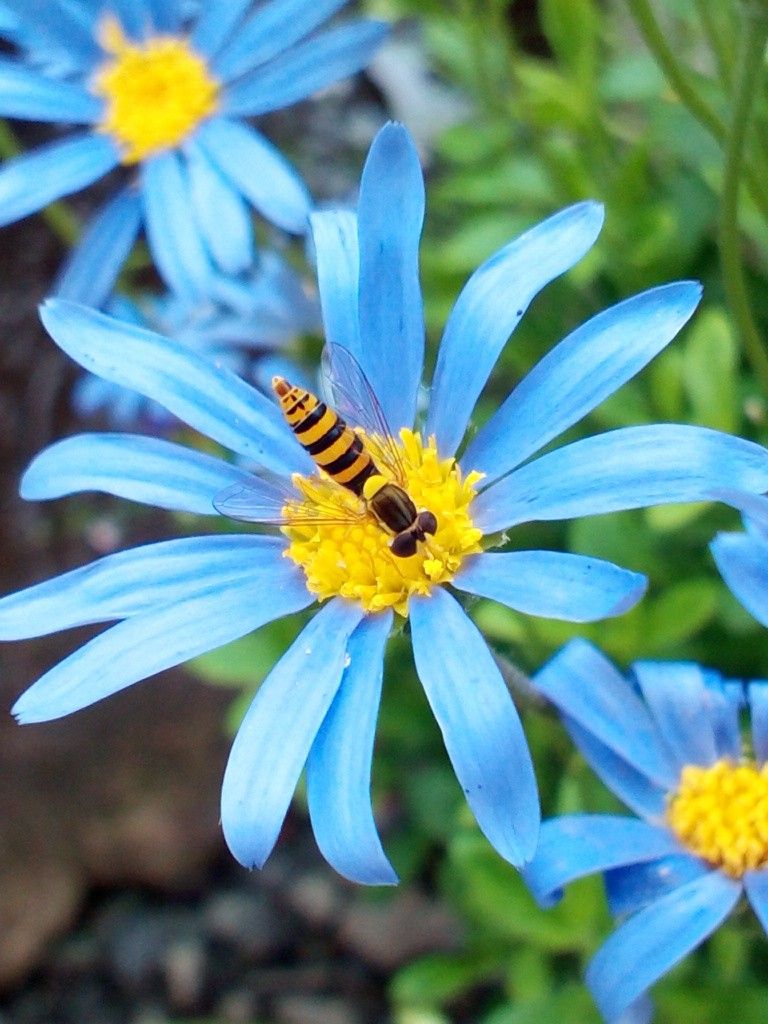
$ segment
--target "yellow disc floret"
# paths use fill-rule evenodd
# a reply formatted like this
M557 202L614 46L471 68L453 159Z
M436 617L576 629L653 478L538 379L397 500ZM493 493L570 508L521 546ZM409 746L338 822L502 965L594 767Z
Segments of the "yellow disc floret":
M178 145L207 117L217 110L220 85L211 75L204 59L194 52L187 40L172 36L154 36L141 43L129 42L116 19L109 17L101 23L99 39L103 49L110 55L98 69L92 87L93 91L106 99L106 110L98 129L113 137L121 152L123 164L133 164L161 151Z
M768 763L759 767L753 763L736 764L722 760L709 767L689 765L682 770L679 786L669 803L667 811L667 823L690 852L718 867L731 877L740 878L746 871L768 868Z
M440 460L433 437L425 445L418 433L402 429L400 456L405 477L403 485L418 510L432 511L437 520L437 531L418 546L417 554L407 558L393 556L389 548L392 537L367 508L365 502L323 474L311 477L293 476L294 483L306 500L284 508L292 524L283 530L292 541L285 554L304 569L309 590L322 600L339 595L359 602L368 613L391 607L405 617L411 594L428 595L434 586L450 582L466 556L480 551L481 531L474 526L468 511L482 474L472 471L463 478L453 458ZM376 439L358 431L382 473L389 480L394 480L376 454L381 451Z

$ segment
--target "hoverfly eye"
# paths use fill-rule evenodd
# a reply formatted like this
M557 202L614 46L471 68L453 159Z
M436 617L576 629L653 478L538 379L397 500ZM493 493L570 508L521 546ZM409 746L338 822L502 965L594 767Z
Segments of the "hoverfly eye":
M434 514L429 511L423 511L418 514L416 524L418 529L427 534L434 535L437 530L437 520Z
M411 531L403 531L394 538L389 548L396 557L411 557L417 552L417 540Z

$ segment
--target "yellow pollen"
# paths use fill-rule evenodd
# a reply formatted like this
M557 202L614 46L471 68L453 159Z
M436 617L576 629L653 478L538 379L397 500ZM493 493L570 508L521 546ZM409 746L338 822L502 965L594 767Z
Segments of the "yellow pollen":
M768 762L759 768L753 763L734 764L723 759L710 767L687 765L682 771L678 788L670 800L667 810L667 822L682 843L694 854L706 860L733 878L740 878L746 871L768 868Z
M106 99L106 111L98 129L113 137L121 151L123 164L135 163L161 151L177 146L207 117L217 110L220 85L211 75L203 58L193 51L186 39L170 36L154 36L139 44L127 40L118 21L110 15L100 24L99 43L110 56L100 65L92 85L92 91Z
M359 602L368 613L390 608L406 617L410 595L428 595L434 586L450 582L466 556L480 551L481 531L473 525L468 509L476 493L476 487L483 474L471 471L464 479L453 459L440 460L433 437L424 445L419 434L404 428L400 433L400 453L405 475L405 488L418 510L430 510L437 518L437 532L418 545L417 553L408 558L394 556L389 548L392 537L360 499L324 474L310 477L294 476L294 483L306 500L300 504L288 506L283 510L292 523L283 530L292 541L285 554L304 569L309 590L321 601L339 595ZM377 456L377 439L358 432L386 480L392 479ZM327 522L303 521L314 517Z

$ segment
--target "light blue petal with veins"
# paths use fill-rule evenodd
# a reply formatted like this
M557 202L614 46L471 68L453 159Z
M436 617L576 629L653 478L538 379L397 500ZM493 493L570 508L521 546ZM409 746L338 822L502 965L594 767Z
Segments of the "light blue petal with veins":
M391 122L379 131L370 149L362 174L358 207L358 235L360 254L359 309L361 363L380 402L389 426L396 434L401 427L411 427L414 421L424 359L424 322L419 275L418 252L425 207L424 182L417 152L410 135L403 125Z
M9 595L0 599L0 640L18 639L44 635L85 624L117 620L140 615L189 597L209 585L226 584L231 578L239 578L248 566L261 577L280 561L287 542L282 537L224 535L181 538L143 546L109 555L89 564ZM296 566L296 574L300 580L301 570Z
M78 123L93 123L101 118L104 107L103 101L76 84L50 77L26 67L18 60L0 56L0 116L47 122Z
M382 683L384 650L393 619L391 610L363 619L348 641L346 662L341 684L312 745L307 762L307 792L310 816L317 843L326 860L344 877L362 884L396 884L398 879L382 848L371 807L370 792L371 764Z
M217 366L180 343L73 303L54 299L46 302L40 311L43 324L59 346L86 369L110 381L132 389L159 403L183 421L228 448L278 473L313 472L313 463L296 442L276 405L226 368Z
M655 861L624 866L606 871L604 877L607 900L611 913L616 917L625 917L654 902L662 896L693 880L708 874L712 869L710 865L701 860L686 853L678 852Z
M524 522L565 519L661 504L707 500L717 485L757 491L768 489L768 450L749 441L702 427L672 424L627 427L593 436L550 452L516 470L481 493L472 507L474 524L488 534Z
M613 1021L665 973L709 936L724 920L738 901L742 886L719 872L711 872L669 893L639 912L616 930L593 958L587 970L586 980L601 1011L607 1020Z
M311 4L304 0L270 0L251 15L213 61L213 68L216 74L228 81L246 73L263 64L287 50L306 36L346 4L349 0L315 0Z
M768 935L768 870L764 870L747 872L743 878L746 894L764 930Z
M60 141L56 141L5 162L0 169L0 226L6 225L35 212L61 197L81 190L113 169L119 163L119 155L112 141L106 136L89 132L72 136Z
M236 28L252 5L253 0L205 0L191 34L191 45L201 53L209 57L221 47Z
M249 868L263 866L276 841L295 788L311 747L341 683L349 638L364 614L359 606L337 598L323 606L262 683L237 733L225 772L221 800L222 827L230 850L239 862Z
M212 161L226 177L262 215L280 228L298 234L304 234L308 228L308 217L312 207L311 199L305 185L296 171L273 145L246 124L219 117L202 124L196 137Z
M476 402L504 345L532 300L545 285L572 267L593 245L601 229L604 217L602 205L594 202L582 202L563 210L532 228L497 252L474 272L462 290L449 317L439 349L425 434L436 434L440 453L446 457L454 454L465 432Z
M575 639L568 642L537 674L533 681L537 690L550 700L565 714L651 781L668 789L675 787L678 776L677 766L660 737L646 707L629 683L600 651L586 640Z
M226 582L202 581L198 591L160 608L125 620L91 640L44 675L19 698L11 711L22 724L53 720L88 706L150 676L237 639L268 622L303 609L314 601L303 580L286 559L270 560L259 573L250 565Z
M124 433L110 434L78 434L54 444L37 455L22 478L20 493L27 500L47 500L85 491L99 491L157 507L206 515L217 514L212 501L221 491L237 485L250 488L259 487L258 478L220 459L161 439Z
M764 626L768 626L768 545L762 540L747 533L719 533L710 544L710 549L721 576L733 594L752 616Z
M517 867L527 862L534 855L539 827L539 805L535 778L528 747L514 703L482 636L455 599L439 587L428 597L411 597L410 618L415 664L461 787L483 833L502 856Z
M213 274L213 268L209 259L196 220L189 215L192 204L190 180L187 169L176 152L166 151L145 161L142 165L142 193L147 237L158 269L167 284L180 295L192 299L205 295Z
M386 36L389 27L386 23L367 20L360 20L328 31L303 43L226 88L222 97L222 112L229 116L254 116L286 107L307 97L331 84L356 73L366 67Z
M223 271L234 275L245 271L252 265L255 255L253 229L249 210L242 196L210 161L206 152L192 139L186 147L186 153L193 214L196 218L199 230L214 260Z
M142 206L139 194L129 187L120 192L101 209L86 227L81 238L69 254L53 287L54 295L98 308L103 306L111 294L119 274L136 240L142 222Z
M517 551L473 555L466 559L451 584L461 590L497 601L523 613L578 622L588 622L622 614L635 605L642 597L647 587L646 577L601 560L573 554L548 551Z
M601 312L576 330L554 348L533 368L471 442L462 458L462 466L484 472L488 483L503 476L586 415L636 374L671 341L693 313L702 294L699 283L685 281L649 290Z
M701 667L693 663L640 661L633 664L633 671L659 733L674 756L680 769L687 764L712 765L720 757L715 732L715 716L712 705L717 698L708 686Z
M317 268L318 283L326 342L346 348L361 362L358 307L359 253L357 230L357 217L352 211L335 210L313 213L310 218Z
M576 879L629 864L653 860L678 851L679 847L669 831L637 819L608 815L565 815L543 822L536 853L532 862L523 869L523 876L538 902L545 907L551 906L561 898L563 887Z
M748 692L751 715L751 727L754 752L758 762L768 762L768 680L760 680L749 684Z

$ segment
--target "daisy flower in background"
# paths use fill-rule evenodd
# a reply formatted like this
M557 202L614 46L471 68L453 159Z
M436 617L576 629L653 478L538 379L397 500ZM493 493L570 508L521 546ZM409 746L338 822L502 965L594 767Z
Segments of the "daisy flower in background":
M558 708L568 733L594 771L638 817L584 814L559 817L543 822L538 852L523 874L540 903L549 907L560 898L564 884L593 873L604 873L609 906L614 914L625 919L588 965L587 982L605 1019L614 1022L645 997L646 990L717 928L745 894L764 929L768 930L768 686L762 681L743 686L692 663L636 662L626 679L592 644L576 639L565 646L537 675L533 685ZM739 713L746 708L751 716L751 743L742 741Z
M461 786L483 832L502 856L517 866L532 858L538 834L538 800L530 756L513 702L490 652L452 590L490 598L525 613L586 622L621 613L641 598L646 578L598 559L551 551L484 551L514 525L701 498L717 487L753 491L768 488L768 451L750 442L703 428L675 425L632 427L581 440L532 459L535 453L628 380L674 337L699 302L700 287L688 281L650 290L601 313L569 335L534 367L456 460L474 405L507 338L540 288L572 266L594 244L603 220L602 207L589 201L567 208L512 241L477 270L460 294L444 330L423 430L415 422L425 352L418 255L425 200L422 174L411 138L402 125L388 124L375 139L363 171L357 213L330 210L311 217L325 333L334 350L356 357L374 393L346 394L353 406L376 402L397 438L406 494L435 521L409 558L393 555L392 539L362 500L321 472L286 424L280 408L233 374L178 342L59 299L44 306L42 320L59 346L92 373L138 391L239 457L238 464L159 439L118 433L77 435L54 444L35 459L22 479L22 496L36 501L92 489L169 509L212 516L223 506L254 520L283 517L284 533L186 537L119 553L0 600L0 635L9 640L93 622L119 621L50 670L20 697L13 710L22 724L55 719L248 633L268 621L319 604L315 615L261 685L235 739L223 782L221 821L230 849L245 866L262 866L277 838L299 776L306 765L309 811L320 850L336 869L353 880L378 884L397 880L377 836L370 801L370 770L386 643L395 615L408 617L416 667ZM383 449L383 431L362 435L376 457ZM304 443L315 455L325 445L306 433ZM265 467L279 479L254 475L247 464Z
M256 268L249 274L236 278L214 277L207 298L194 299L169 292L161 296L147 294L132 298L118 294L107 304L106 311L115 318L158 331L253 382L267 392L272 375L279 373L303 380L302 371L291 358L290 346L304 334L319 334L322 329L319 302L298 273L276 252L262 252ZM130 390L91 374L86 374L76 383L73 399L76 410L85 417L103 411L114 425L124 426L143 422L167 428L175 421L163 407Z
M174 0L105 0L76 5L60 0L5 0L5 9L17 19L9 38L23 40L21 56L0 58L0 116L83 126L67 137L6 162L0 170L0 224L8 224L87 186L121 164L129 173L129 182L98 214L72 256L67 276L100 277L105 298L143 223L158 271L178 294L204 295L215 267L229 274L245 271L252 264L251 206L282 230L304 235L312 202L298 174L273 145L243 119L285 107L364 67L385 36L385 24L361 19L311 34L342 7L347 0L272 0L252 11L252 0L210 0L189 10ZM98 237L110 239L107 247L95 244Z

